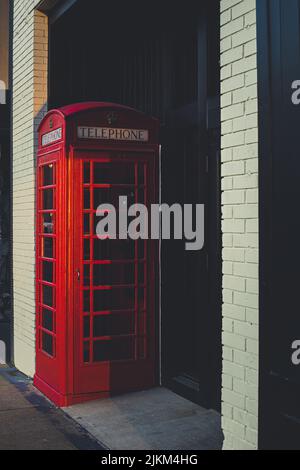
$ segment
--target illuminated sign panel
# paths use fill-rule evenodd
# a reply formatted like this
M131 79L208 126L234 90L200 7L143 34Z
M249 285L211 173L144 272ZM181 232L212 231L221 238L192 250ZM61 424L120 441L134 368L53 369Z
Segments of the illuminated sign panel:
M62 139L62 128L59 128L43 135L42 138L42 145L43 147L50 144L54 143Z
M148 142L149 138L149 130L137 129L108 128L104 127L78 127L77 132L78 138L83 139L113 140L123 141L144 142Z

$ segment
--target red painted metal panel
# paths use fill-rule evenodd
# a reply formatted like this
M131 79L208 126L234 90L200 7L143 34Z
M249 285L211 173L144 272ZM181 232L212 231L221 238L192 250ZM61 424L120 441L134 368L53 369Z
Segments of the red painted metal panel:
M65 106L59 109L62 114L67 117L75 115L79 113L86 112L92 110L108 109L110 111L123 110L128 111L132 111L135 115L140 114L140 115L145 114L132 108L122 105L113 103L105 102L85 102L83 103L77 103ZM146 118L149 120L149 117Z
M144 202L147 206L158 201L158 121L132 109L109 103L81 103L50 111L39 126L39 147L38 151L36 237L37 241L36 272L37 337L36 344L37 366L35 385L60 407L116 393L150 387L156 384L156 358L157 344L155 339L158 269L158 241L129 241L99 240L95 234L96 209L100 202L116 202L119 195L128 195L132 202ZM113 137L129 136L132 129L133 140L121 141ZM87 136L78 131L78 127L89 129ZM84 256L84 247L89 244L89 256ZM88 177L85 181L84 173L88 167Z

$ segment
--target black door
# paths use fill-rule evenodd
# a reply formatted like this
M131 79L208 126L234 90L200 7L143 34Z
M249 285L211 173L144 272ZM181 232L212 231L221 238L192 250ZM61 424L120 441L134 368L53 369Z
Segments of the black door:
M259 433L260 447L266 449L300 449L300 367L292 363L292 343L300 338L299 287L300 249L299 240L300 232L299 211L300 189L299 131L300 121L300 106L292 103L292 83L296 80L300 80L300 0L266 0L258 2L258 38L260 117L260 355L260 394Z
M186 251L185 241L162 241L162 383L186 397L205 406L219 409L220 403L221 332L220 293L221 276L220 261L220 196L218 183L219 153L219 70L216 52L218 48L218 38L216 16L219 8L211 4L211 9L202 8L189 19L189 25L182 39L175 33L171 42L172 46L167 53L168 62L173 61L169 69L173 75L168 89L173 91L162 130L162 200L170 205L175 202L182 204L205 204L205 246L201 251ZM182 18L175 27L175 31L179 30Z
M176 127L177 136L164 150L162 168L162 179L168 178L168 186L162 189L163 200L171 204L175 201L185 204L205 203L205 248L198 252L185 251L185 241L162 241L162 250L162 372L163 384L186 397L205 406L219 409L220 401L220 362L221 352L220 329L220 294L218 290L222 274L218 271L219 259L216 249L220 241L216 231L218 221L213 216L217 216L219 207L217 201L218 189L211 187L211 175L207 171L207 164L211 164L211 174L216 168L219 154L218 149L218 131L212 131L212 142L206 153L202 154L199 142L199 130L197 126L190 128ZM213 199L215 203L212 208L209 207ZM211 161L207 163L207 155Z
M208 276L207 252L206 247L200 251L186 251L185 240L162 241L162 323L163 383L175 390L195 400L203 402L205 397L199 393L204 391L206 387L200 387L201 329L207 308ZM183 204L206 204L207 196L206 152L201 153L199 142L199 126L197 116L198 107L196 102L189 105L169 112L166 127L163 131L162 146L162 181L168 180L168 185L162 185L162 200L170 205L176 203Z
M53 107L76 101L94 100L113 101L132 106L160 119L162 151L161 161L162 171L161 180L162 202L170 203L206 204L206 241L204 250L197 252L186 252L184 241L167 241L162 243L162 303L161 307L162 321L162 383L180 393L204 405L220 408L221 341L220 258L220 223L218 159L219 155L219 36L219 1L200 2L196 0L184 5L170 1L145 3L142 11L137 0L129 3L119 2L102 3L90 0L91 10L85 7L86 2L78 1L74 7L51 26L50 37L50 102Z

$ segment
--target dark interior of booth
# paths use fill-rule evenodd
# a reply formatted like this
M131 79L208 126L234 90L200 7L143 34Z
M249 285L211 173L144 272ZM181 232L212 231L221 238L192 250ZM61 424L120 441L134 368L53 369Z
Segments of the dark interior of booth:
M209 408L220 410L221 396L221 289L220 164L220 135L219 0L182 2L160 1L100 2L96 0L80 1L76 2L68 11L52 20L50 14L49 59L49 109L76 102L91 101L106 101L119 103L133 107L160 119L161 163L161 198L167 204L180 203L205 204L205 248L199 252L185 251L185 240L163 241L161 259L161 346L161 368L162 384L191 400Z

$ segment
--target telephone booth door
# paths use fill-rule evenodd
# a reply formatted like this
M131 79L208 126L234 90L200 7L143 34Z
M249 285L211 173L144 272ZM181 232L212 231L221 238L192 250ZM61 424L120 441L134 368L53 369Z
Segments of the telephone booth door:
M74 205L73 219L75 275L74 284L75 340L75 359L74 382L75 394L83 394L97 392L122 392L155 385L155 321L154 317L155 301L154 280L157 260L155 254L157 243L146 239L130 240L111 239L109 232L106 239L97 237L96 228L100 218L96 214L99 204L112 204L116 209L117 220L119 215L119 196L127 196L127 207L140 202L148 208L155 199L155 172L153 155L148 156L141 153L111 152L97 152L77 152L74 156Z

